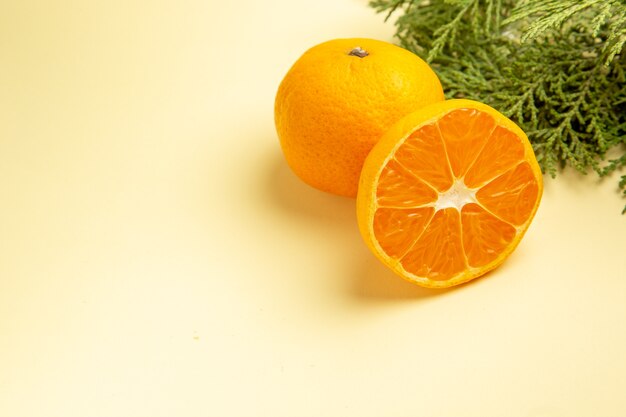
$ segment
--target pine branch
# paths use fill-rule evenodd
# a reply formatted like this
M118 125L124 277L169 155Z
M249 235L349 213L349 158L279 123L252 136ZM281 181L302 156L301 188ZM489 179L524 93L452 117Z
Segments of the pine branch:
M602 177L626 167L626 55L620 53L626 41L626 2L621 0L377 0L371 3L377 11L397 13L396 35L402 46L429 60L442 81L447 97L466 97L484 102L498 109L521 125L528 135L543 170L554 177L563 166L571 166L583 173L593 170ZM605 155L613 149L622 155L605 163ZM626 174L618 184L626 197Z
M621 0L522 0L512 11L511 16L502 23L507 24L522 21L529 18L533 18L525 29L521 37L522 42L533 40L550 33L553 30L561 30L566 22L590 32L594 37L599 36L603 30L608 34L603 51L604 62L608 65L622 49L626 40L626 4Z

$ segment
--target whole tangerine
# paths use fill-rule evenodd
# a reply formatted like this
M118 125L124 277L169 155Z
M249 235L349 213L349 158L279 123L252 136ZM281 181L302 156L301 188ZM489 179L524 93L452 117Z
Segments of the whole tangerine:
M372 148L389 128L403 117L429 104L445 100L440 81L435 73L425 61L407 50L386 42L362 38L330 40L310 48L292 66L280 84L275 101L275 123L281 146L289 166L303 181L318 189L335 194L352 197L356 197L359 178L364 160Z

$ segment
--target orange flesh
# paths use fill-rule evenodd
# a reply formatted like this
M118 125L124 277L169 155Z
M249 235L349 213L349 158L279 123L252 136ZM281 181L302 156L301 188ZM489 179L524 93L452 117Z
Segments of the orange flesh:
M463 250L460 230L461 224L458 210L450 207L436 212L420 239L418 239L401 262L405 269L419 276L426 276L434 280L445 280L463 271L466 267L463 257Z
M381 172L376 195L378 205L373 222L375 236L383 251L398 262L407 272L434 280L447 280L471 268L480 268L495 260L515 238L518 230L529 218L537 200L539 187L530 165L525 160L525 150L521 139L516 134L501 126L488 114L475 109L456 109L434 122L420 127L398 147Z
M482 149L489 138L495 126L495 122L491 116L476 110L464 109L460 109L451 112L446 115L437 123L446 147L448 158L454 174L456 178L462 177L470 167Z
M399 149L395 152L395 160L404 166L407 170L425 181L438 191L444 191L450 188L453 183L453 177L446 158L446 152L438 130L436 125L432 124L423 127L409 137Z

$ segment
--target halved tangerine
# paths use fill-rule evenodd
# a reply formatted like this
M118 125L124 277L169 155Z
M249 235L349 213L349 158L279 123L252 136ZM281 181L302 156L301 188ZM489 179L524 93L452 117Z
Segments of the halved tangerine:
M527 136L516 124L491 107L471 100L450 100L428 106L406 117L393 126L374 147L366 160L361 174L357 202L358 223L365 242L377 257L401 277L426 287L448 287L474 279L499 266L517 246L531 222L539 205L543 188L541 171Z

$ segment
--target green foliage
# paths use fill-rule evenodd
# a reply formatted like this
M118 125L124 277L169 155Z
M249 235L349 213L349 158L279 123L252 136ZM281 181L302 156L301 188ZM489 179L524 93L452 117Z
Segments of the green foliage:
M554 177L559 168L570 165L585 175L590 169L602 176L621 170L626 164L626 54L620 54L626 41L626 2L622 0L375 0L370 3L378 12L387 12L387 18L396 17L396 35L401 45L428 60L439 75L448 97L465 97L484 102L498 109L521 125L530 138L542 169ZM622 175L619 185L626 198L626 175ZM619 155L607 161L607 153Z
M518 6L514 8L511 15L504 23L509 23L526 19L536 16L534 20L530 22L521 37L522 42L534 39L554 29L560 29L567 21L595 37L602 34L607 35L604 39L600 38L603 43L603 54L606 64L610 64L613 59L622 49L626 40L626 6L622 0L524 0Z

